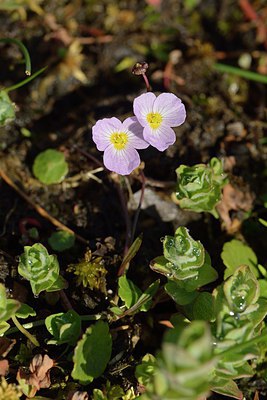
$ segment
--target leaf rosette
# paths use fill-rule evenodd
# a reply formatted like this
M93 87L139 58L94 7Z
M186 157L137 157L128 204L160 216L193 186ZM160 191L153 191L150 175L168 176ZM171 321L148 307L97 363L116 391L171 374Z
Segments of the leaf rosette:
M18 268L19 274L30 282L32 290L34 295L39 295L40 292L45 290L49 292L60 290L66 287L66 283L63 278L59 274L59 264L56 255L50 255L45 247L41 243L37 243L32 246L24 246L24 253L20 257Z
M235 313L243 314L247 314L254 311L258 308L257 302L260 293L258 281L257 280L251 271L249 267L245 266L241 266L224 284L224 293L228 303L230 309Z
M176 231L174 236L166 236L163 242L163 256L157 257L151 261L150 265L151 269L166 276L171 281L176 281L179 285L180 289L183 288L188 291L192 291L199 287L204 285L216 279L217 277L217 272L210 266L210 258L200 241L196 241L191 237L187 228L183 227L179 227ZM177 291L178 287L174 289Z
M215 157L213 157L208 165L204 164L198 164L191 166L182 165L176 169L178 183L177 181L176 197L181 208L192 210L196 212L209 212L217 218L219 217L215 207L221 198L221 191L223 187L227 182L227 177L223 170L223 166L222 161Z
M162 351L158 354L153 366L152 373L149 378L145 380L146 393L140 399L172 399L195 400L202 399L208 395L217 361L213 354L213 347L211 334L208 325L203 321L195 321L189 325L182 329L177 327L165 335L162 347ZM142 376L143 369L139 367L137 373L138 381Z

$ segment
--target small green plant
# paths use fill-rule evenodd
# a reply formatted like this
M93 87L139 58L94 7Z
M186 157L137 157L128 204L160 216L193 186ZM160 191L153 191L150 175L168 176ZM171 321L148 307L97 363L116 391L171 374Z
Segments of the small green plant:
M214 357L211 332L207 324L202 321L195 321L189 325L181 324L165 335L162 346L161 352L158 353L156 359L146 357L141 365L136 368L136 375L140 383L144 384L147 389L146 393L139 398L143 400L166 399L201 400L209 394L211 383L214 377L214 372L216 364L216 357Z
M83 260L76 264L70 264L67 269L68 272L73 272L77 276L76 281L78 286L83 285L83 287L88 287L92 290L96 289L106 294L106 278L107 270L105 269L103 257L99 256L94 256L89 249L85 254Z
M210 258L203 246L199 241L195 241L190 235L188 229L184 227L179 227L176 231L174 237L170 236L166 236L163 241L163 256L160 256L151 261L150 266L153 270L162 274L168 278L168 282L165 287L168 294L179 304L184 305L190 303L197 295L196 289L197 289L217 279L217 272L212 268Z
M192 210L196 212L209 212L217 218L218 214L216 210L216 206L221 198L221 191L223 187L227 182L226 174L223 171L222 161L215 157L207 164L198 164L191 167L190 166L182 165L176 169L177 177L177 183L176 196L180 207L185 209Z
M33 166L33 172L36 178L40 180L44 184L48 185L62 182L67 174L68 172L68 165L65 160L64 154L63 153L53 149L47 149L41 153L35 158Z
M70 233L66 231L56 231L58 232L54 232L48 239L48 242L51 247L53 250L61 252L66 250L74 246L75 240L75 235Z
M37 296L41 292L45 290L49 292L57 291L62 289L66 287L66 283L64 279L60 276L59 271L59 264L56 255L49 255L48 251L42 244L37 243L32 246L24 246L24 253L20 257L18 268L19 274L30 282L33 294Z

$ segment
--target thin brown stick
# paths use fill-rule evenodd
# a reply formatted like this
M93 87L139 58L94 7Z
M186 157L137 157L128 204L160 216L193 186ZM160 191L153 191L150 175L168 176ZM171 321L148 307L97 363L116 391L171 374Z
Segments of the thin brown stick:
M8 176L3 170L4 169L0 169L0 175L3 180L11 187L29 204L43 217L49 221L55 226L60 229L75 235L76 239L85 244L88 244L88 241L81 236L77 234L72 230L52 216L43 208L37 204L20 189Z

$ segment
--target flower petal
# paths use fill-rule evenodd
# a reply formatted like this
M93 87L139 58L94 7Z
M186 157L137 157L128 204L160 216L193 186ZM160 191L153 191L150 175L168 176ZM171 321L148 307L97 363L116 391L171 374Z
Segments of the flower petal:
M92 128L92 138L96 145L98 150L103 151L110 145L110 139L109 141L110 136L113 132L120 131L121 131L122 127L122 124L120 120L114 117L110 118L105 118L97 121L95 125Z
M147 121L146 116L153 111L153 105L156 98L155 94L151 92L149 92L141 95L134 99L133 106L133 111L139 122L142 126L146 126L148 122Z
M111 145L105 149L103 159L105 167L111 171L115 172L121 175L126 175L130 174L133 170L139 166L140 162L140 158L138 153L133 147L129 146L123 150L117 150Z
M144 129L140 123L138 121L136 117L129 117L124 121L122 125L123 127L123 131L127 132L128 134L129 145L137 149L144 149L148 147L150 145L144 140L143 135L143 129Z
M155 113L157 112L162 115L163 119L163 123L171 127L175 127L181 125L185 121L186 115L185 107L180 98L171 93L161 93L156 99L153 106L153 112Z
M165 150L176 141L176 136L174 130L168 126L162 124L158 129L153 129L148 126L144 128L144 137L147 142L151 145L156 148L160 151L164 151Z

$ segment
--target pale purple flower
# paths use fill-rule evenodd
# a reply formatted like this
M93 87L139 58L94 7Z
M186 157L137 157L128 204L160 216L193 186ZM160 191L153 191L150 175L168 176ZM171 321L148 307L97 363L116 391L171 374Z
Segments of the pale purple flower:
M139 166L140 162L140 158L136 149L145 149L150 145L143 139L143 128L135 117L128 118L123 122L113 116L112 118L105 118L96 122L92 129L93 139L96 144L98 150L104 151L103 161L106 168L121 175L129 175L133 170Z
M176 141L176 136L172 127L176 127L184 123L186 116L185 106L178 97L170 93L162 93L157 98L153 92L148 92L134 99L133 107L134 113L140 124L144 127L143 136L146 141L151 145L161 151L165 150Z

